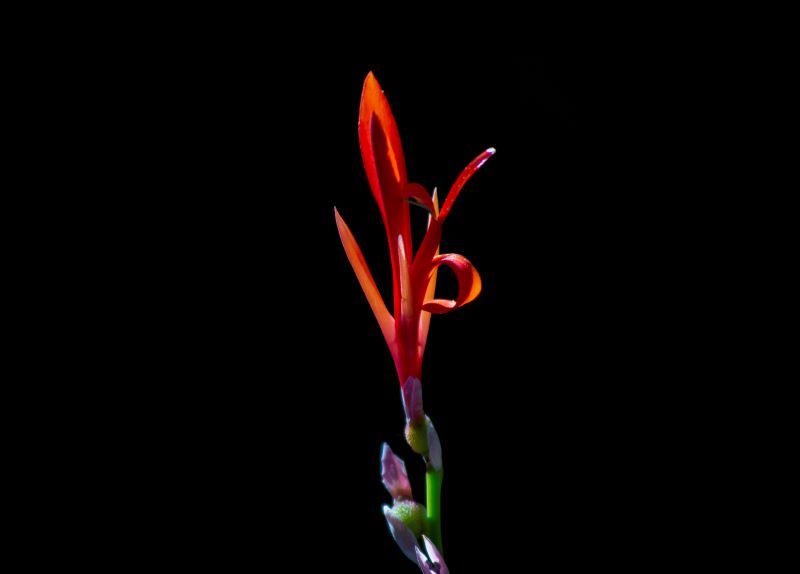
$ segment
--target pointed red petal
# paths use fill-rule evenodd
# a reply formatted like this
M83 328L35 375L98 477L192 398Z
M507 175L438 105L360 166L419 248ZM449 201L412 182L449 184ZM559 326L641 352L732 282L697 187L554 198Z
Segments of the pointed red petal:
M409 193L420 195L419 189L408 185L403 172L398 180L394 165L391 160L391 155L387 135L381 128L381 123L377 117L373 117L372 126L372 140L375 164L384 207L384 219L390 244L390 250L396 248L395 237L403 234L406 251L410 259L412 254L411 231L410 222Z
M427 302L423 305L423 310L436 314L445 313L470 302L476 298L481 290L481 279L477 272L470 262L462 256L457 254L446 254L435 257L433 261L434 269L443 264L449 267L455 272L459 285L459 292L456 300L435 299Z
M395 327L397 334L397 346L396 365L401 384L405 382L408 376L420 377L420 359L418 342L419 330L419 308L414 305L414 286L411 281L410 268L410 263L406 255L404 236L400 235L397 238L397 246L400 306L396 313Z
M397 247L397 236L402 234L406 254L411 260L412 250L409 205L404 194L407 182L406 169L399 133L388 103L374 75L370 73L365 80L362 94L359 118L359 140L364 166L372 192L380 209L386 230L392 264L394 312L399 315L401 303L399 293L400 274Z
M413 280L415 285L422 286L419 292L415 293L419 296L422 290L427 288L427 281L431 268L433 259L437 255L441 240L442 228L440 222L435 219L431 219L425 235L414 258L411 270Z
M398 189L394 192L401 191L407 179L405 161L398 129L387 100L373 74L370 71L364 83L361 100L359 118L359 140L364 166L370 186L381 211L386 220L386 194L393 191L386 188L387 183L394 182ZM376 145L380 145L384 149L378 150Z
M489 148L473 160L461 173L451 188L446 199L439 218L442 222L445 220L462 188L472 176L496 151L494 148Z
M399 284L401 305L400 312L400 320L409 321L413 316L413 290L410 272L410 267L405 248L405 242L403 236L399 235L397 239L397 246L399 274Z
M434 212L429 216L428 223L428 230L416 258L423 259L419 256L424 250L429 249L425 244L432 225L436 225L439 235L438 239L429 240L436 243L436 249L432 256L435 257L438 253L441 234L441 227L438 221L439 207L437 190L434 189L432 201L434 206ZM423 310L421 314L419 338L419 354L422 358L426 346L430 323L431 313ZM426 291L422 300L426 301L434 298L438 269L435 268L430 276ZM417 260L415 257L415 264Z
M385 338L390 347L395 338L394 320L388 311L364 258L363 254L349 228L335 208L335 215L338 231L347 256L377 320Z

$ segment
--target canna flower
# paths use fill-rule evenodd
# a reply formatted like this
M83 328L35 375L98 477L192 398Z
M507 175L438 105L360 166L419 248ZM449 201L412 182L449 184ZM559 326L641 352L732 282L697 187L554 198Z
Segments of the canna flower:
M483 152L465 168L452 186L440 211L436 190L431 196L421 184L409 182L399 132L387 100L374 76L371 72L365 80L361 98L358 131L362 159L371 190L379 208L386 231L391 259L393 292L393 314L387 309L356 240L336 209L335 214L339 234L348 258L377 320L393 358L401 386L405 387L409 378L420 380L422 360L426 344L431 314L446 313L474 300L482 290L480 276L468 260L459 254L439 254L442 227L464 185L495 151L492 147ZM437 270L442 265L448 266L455 274L459 285L457 299L434 299ZM413 251L410 218L410 203L424 207L428 212L428 226L424 237L417 250Z

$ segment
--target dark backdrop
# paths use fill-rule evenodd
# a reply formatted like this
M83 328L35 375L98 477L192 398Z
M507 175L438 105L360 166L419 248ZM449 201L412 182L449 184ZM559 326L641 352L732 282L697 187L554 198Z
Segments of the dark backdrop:
M670 525L680 508L687 466L674 464L692 413L681 371L693 349L675 335L691 274L674 272L683 239L671 221L675 200L670 171L654 159L673 144L662 132L668 120L659 88L645 80L640 59L626 61L573 42L529 42L485 51L453 49L397 59L374 51L312 50L310 57L281 58L280 48L230 33L219 46L210 40L193 50L171 49L134 87L126 124L136 137L130 211L141 217L129 250L138 260L129 320L146 332L136 339L131 400L146 415L129 437L140 459L131 513L148 517L140 548L168 549L199 563L267 566L279 554L299 571L414 572L392 543L379 508L389 500L379 481L379 446L386 440L407 460L417 495L423 498L422 468L404 445L399 390L390 356L341 247L332 215L335 204L354 231L387 298L388 256L383 230L361 166L356 129L361 84L368 71L374 71L387 94L402 135L411 180L446 191L465 164L491 145L499 151L468 184L444 230L443 249L468 256L483 276L483 292L474 303L449 315L434 317L424 365L425 404L445 446L444 533L448 562L453 572L517 572L516 563L544 572L603 564L639 570L643 559L663 565L692 542ZM444 277L441 290L455 293L454 281Z

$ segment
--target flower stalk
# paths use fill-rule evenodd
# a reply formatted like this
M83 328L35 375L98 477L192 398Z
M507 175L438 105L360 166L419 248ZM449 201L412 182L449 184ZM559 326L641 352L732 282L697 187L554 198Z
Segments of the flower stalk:
M443 552L441 529L441 492L443 476L443 469L437 470L429 468L426 473L426 502L429 537L440 552Z

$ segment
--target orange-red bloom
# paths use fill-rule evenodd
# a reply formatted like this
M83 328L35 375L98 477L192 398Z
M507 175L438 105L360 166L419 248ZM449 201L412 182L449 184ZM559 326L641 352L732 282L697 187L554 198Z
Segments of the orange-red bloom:
M445 313L474 300L481 291L481 281L477 272L467 259L457 254L439 254L442 226L463 186L495 151L492 147L482 153L466 167L451 188L440 211L436 192L431 196L419 183L409 183L399 133L387 100L374 76L371 72L365 80L361 99L358 130L363 163L371 189L381 213L388 238L393 278L393 315L389 313L358 245L350 230L335 209L336 222L345 251L380 326L393 357L401 385L410 377L421 378L421 364L426 343L431 313ZM428 229L417 251L413 253L410 220L410 202L423 205L429 212ZM455 272L459 285L456 300L434 298L437 269L444 264Z

